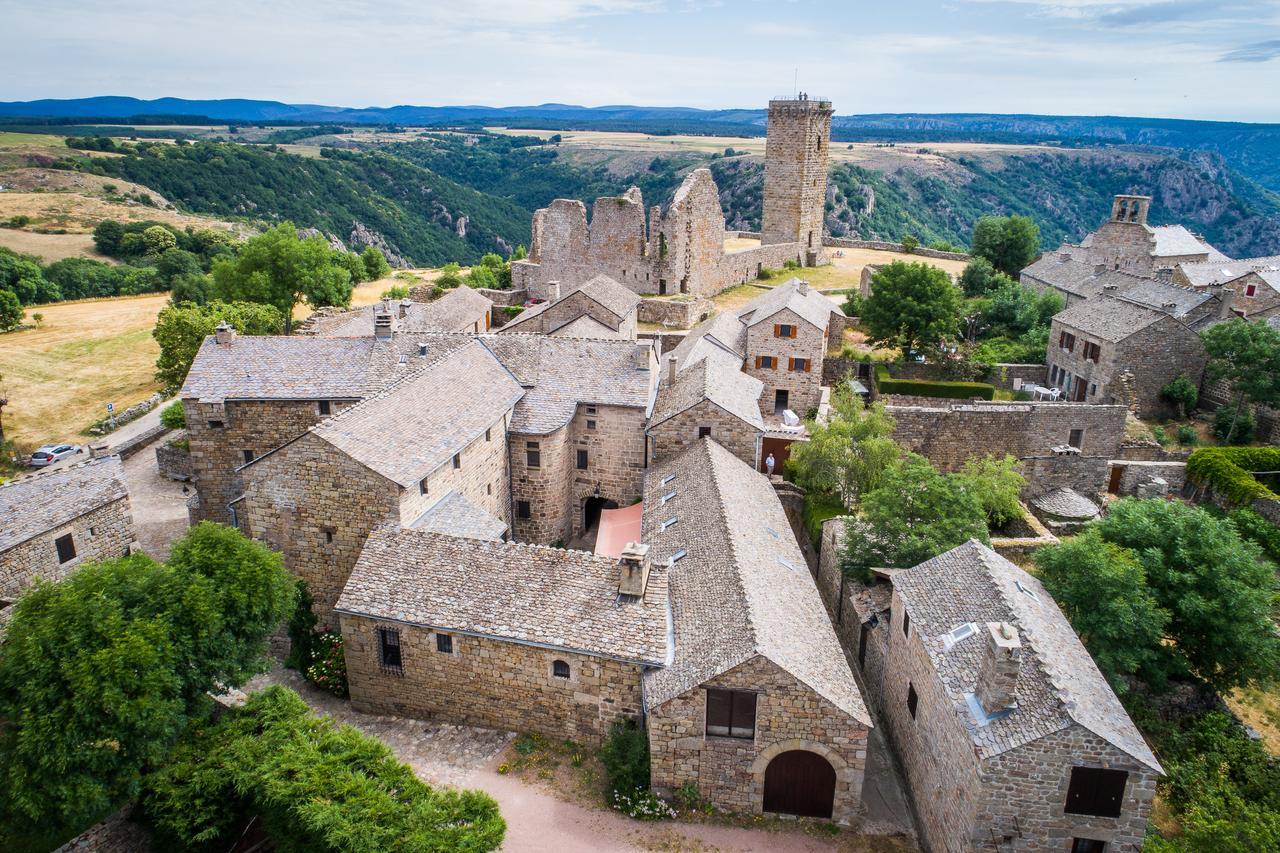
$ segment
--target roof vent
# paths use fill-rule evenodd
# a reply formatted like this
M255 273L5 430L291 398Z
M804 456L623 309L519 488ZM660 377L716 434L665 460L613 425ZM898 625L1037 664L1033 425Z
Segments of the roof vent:
M664 531L668 529L677 523L678 519L675 515L663 521L661 525L661 530Z
M419 357L425 357L428 353L428 344L424 342L419 342L418 347L418 353Z
M989 714L1014 705L1016 701L1016 685L1020 667L1021 645L1016 629L1008 622L988 622L987 627L986 643L983 653L975 690L976 697L984 710Z
M676 479L676 474L670 474L665 476L661 480L661 485L665 486L672 482Z
M688 555L687 549L681 548L671 555L670 562L673 565Z
M801 295L807 295L809 292L809 283L804 280L800 280L797 285L796 290Z
M375 338L381 340L388 340L392 337L393 329L393 316L387 302L380 302L375 306L374 313L374 330Z
M230 347L236 339L237 335L236 330L224 321L217 326L215 330L215 340L217 345Z
M619 559L619 591L621 595L641 597L645 594L650 566L649 551L651 546L641 543L629 542L622 550Z
M677 494L675 490L673 490L663 495L661 499L661 505L665 505L669 501L674 498Z

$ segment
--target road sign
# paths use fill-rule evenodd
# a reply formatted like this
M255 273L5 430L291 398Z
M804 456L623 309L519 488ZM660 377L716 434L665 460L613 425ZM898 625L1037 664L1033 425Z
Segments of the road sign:
M114 412L114 408L113 403L109 402L106 404L106 408L109 414Z

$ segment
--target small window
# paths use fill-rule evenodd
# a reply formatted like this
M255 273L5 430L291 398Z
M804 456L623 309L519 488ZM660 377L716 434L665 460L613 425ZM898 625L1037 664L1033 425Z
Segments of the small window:
M438 652L449 654L453 653L453 647L452 636L447 634L436 633L436 647Z
M676 479L676 475L670 474L663 477L661 481L661 485L665 486L672 482Z
M331 414L331 402L327 400L317 401L318 414L322 416L327 416Z
M485 441L490 443L491 439L491 429L485 429Z
M682 548L673 553L669 561L673 564L687 556L687 550Z
M707 735L748 739L754 739L757 694L746 691L716 689L708 688L706 692L707 698L705 731Z
M918 702L918 696L913 686L910 682L908 686L907 703L907 708L912 720L916 718Z
M452 459L452 467L456 470L461 468L461 454L455 454Z
M210 420L207 422L210 429L220 429L224 427L224 422L220 420Z
M587 414L593 415L597 414L597 406L587 406L586 409Z
M1088 395L1091 397L1095 396L1097 392L1095 383L1090 383Z
M773 356L756 356L755 365L757 369L772 369L776 368L776 358Z
M810 360L805 358L789 358L789 369L794 372L808 372L810 369Z
M1081 449L1083 444L1084 429L1071 429L1069 435L1069 445L1074 448Z
M243 462L247 464L254 461L254 451L251 449L243 449L242 454Z
M794 338L796 335L796 329L794 325L784 324L775 324L775 337L786 338Z
M661 526L662 532L668 529L672 526L676 524L678 520L674 515L673 517L669 518L662 522Z
M586 422L586 429L594 431L597 427L597 423L596 420L588 419Z
M72 534L69 533L60 537L55 540L55 546L58 558L60 564L68 562L76 557L76 551Z
M378 628L380 664L383 668L398 671L402 670L402 656L399 631L392 629Z
M429 478L423 478L419 483L420 494L425 495L429 493Z
M1066 813L1104 817L1120 817L1128 775L1127 771L1076 766L1072 768L1065 809Z
M589 455L587 450L583 449L578 449L576 453L576 468L579 470L586 470L588 467Z
M903 614L902 628L904 636L909 637L910 617L909 612L904 609Z
M554 660L552 667L552 673L555 678L569 679L571 675L571 670L570 666L566 661L560 660Z
M92 526L88 528L88 534L89 538L94 538L96 535L96 528Z
M1072 853L1105 853L1106 847L1106 842L1099 840L1083 838L1073 838L1072 848L1071 849Z
M327 544L333 544L335 532L334 528L326 527L323 531L325 542Z
M517 516L521 519L527 519L531 518L531 511L530 502L526 500L519 500L517 503Z
M486 487L486 494L491 496L492 492L492 484L487 484Z
M1246 286L1244 295L1247 297L1252 297L1256 295L1256 284L1248 284Z
M526 443L526 466L533 469L540 468L540 443L531 441Z
M705 438L710 437L712 432L712 428L708 426L700 426L698 429L698 438Z

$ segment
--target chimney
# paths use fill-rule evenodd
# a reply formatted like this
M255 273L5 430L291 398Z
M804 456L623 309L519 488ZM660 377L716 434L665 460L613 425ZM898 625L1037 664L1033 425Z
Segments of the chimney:
M376 304L374 310L374 330L375 338L379 340L387 340L391 339L393 332L393 316L389 305L384 301Z
M1060 252L1058 255L1058 260L1063 263L1070 262L1073 258L1072 254L1068 252Z
M547 283L548 301L553 302L559 300L561 295L561 286L559 281L550 281Z
M676 354L669 354L667 357L667 382L668 386L673 386L676 381L678 360Z
M1106 284L1102 287L1104 292L1112 292L1117 290L1118 286L1114 284Z
M1220 284L1214 284L1207 289L1209 294L1219 300L1216 315L1216 319L1224 319L1228 318L1232 315L1233 297L1235 291Z
M231 346L235 340L237 336L236 330L224 321L217 326L215 330L215 336L216 344L222 346Z
M653 350L653 343L649 341L637 341L634 346L633 351L633 358L634 366L638 369L647 369L650 367Z
M1021 646L1016 629L1007 622L989 622L987 626L987 635L975 691L978 701L989 715L1016 704L1016 685L1020 666Z
M809 291L809 283L804 280L799 280L796 290L801 295L807 295Z
M112 455L109 446L106 442L96 442L89 445L90 459L97 459Z
M619 594L641 597L645 594L650 566L649 551L651 547L647 544L629 542L623 549L619 558Z
M410 300L406 298L399 301L398 306L398 317L401 319L405 319L407 312L407 308L412 304Z
M1097 263L1094 267L1094 275L1100 275L1104 273L1108 270L1108 265L1104 263Z

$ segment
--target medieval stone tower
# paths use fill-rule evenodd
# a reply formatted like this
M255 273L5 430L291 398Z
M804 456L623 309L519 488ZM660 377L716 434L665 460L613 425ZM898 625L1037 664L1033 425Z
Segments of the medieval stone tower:
M770 100L768 109L762 233L762 244L799 243L814 252L821 251L832 110L831 101L811 99L802 92L796 100Z

